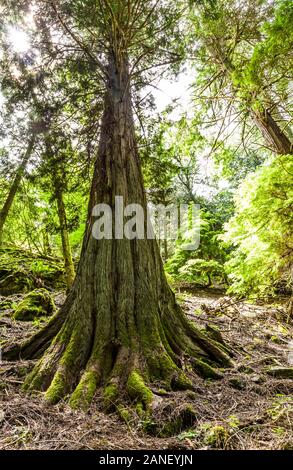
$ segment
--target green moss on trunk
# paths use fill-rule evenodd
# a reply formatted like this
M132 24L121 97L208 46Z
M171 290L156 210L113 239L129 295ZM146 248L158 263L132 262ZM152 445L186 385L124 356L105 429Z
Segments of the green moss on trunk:
M146 386L144 381L142 377L138 371L134 370L130 374L128 379L126 388L130 398L134 400L138 400L138 401L143 403L145 407L148 407L151 403L153 399L153 394L150 389Z

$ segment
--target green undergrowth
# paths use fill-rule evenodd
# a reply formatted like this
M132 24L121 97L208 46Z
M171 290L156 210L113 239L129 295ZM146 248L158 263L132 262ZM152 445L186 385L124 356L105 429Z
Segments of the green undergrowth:
M0 250L0 295L7 296L16 294L29 292L36 288L43 287L55 289L61 289L65 288L63 261L56 258L42 257L38 254L32 253L26 250L9 247L2 247Z

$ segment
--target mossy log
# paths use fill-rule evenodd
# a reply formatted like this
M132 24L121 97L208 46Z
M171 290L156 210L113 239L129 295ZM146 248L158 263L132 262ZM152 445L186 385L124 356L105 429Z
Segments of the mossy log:
M293 379L293 367L288 367L276 366L274 367L268 368L266 371L268 375L278 378L287 379Z

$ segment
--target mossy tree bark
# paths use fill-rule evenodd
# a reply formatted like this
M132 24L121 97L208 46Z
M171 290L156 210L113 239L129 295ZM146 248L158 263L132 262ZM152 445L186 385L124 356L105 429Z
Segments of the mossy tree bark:
M125 205L132 203L141 204L146 214L146 201L136 142L132 111L128 62L125 56L119 58L113 53L109 56L107 89L105 96L99 148L90 197L88 222L76 278L65 305L38 336L22 345L9 348L3 353L6 358L35 356L47 349L26 381L24 386L28 390L42 390L49 401L54 403L69 394L71 406L87 408L97 388L102 388L106 407L126 397L136 402L140 408L149 408L153 395L151 388L179 389L192 388L192 371L217 379L220 375L213 366L231 366L231 360L225 346L211 339L190 323L178 304L166 280L157 242L153 239L111 239L96 240L92 235L93 220L91 216L93 207L100 202L114 207L115 195L123 196Z
M15 197L19 188L21 181L29 160L32 154L34 148L35 142L35 137L33 134L29 141L26 151L18 168L17 169L15 176L3 206L0 212L0 245L2 244L3 232L4 226Z

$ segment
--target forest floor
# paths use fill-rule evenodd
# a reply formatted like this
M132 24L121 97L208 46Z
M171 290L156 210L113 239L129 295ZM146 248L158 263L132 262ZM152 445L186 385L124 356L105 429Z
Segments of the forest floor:
M293 364L293 326L288 323L283 303L266 305L239 302L216 290L196 289L189 285L184 285L177 289L178 298L189 318L204 327L208 323L220 329L224 339L235 352L235 368L226 371L222 380L215 381L198 378L193 392L174 392L159 400L163 402L157 419L163 423L171 417L176 423L176 417L182 417L182 411L187 405L193 409L192 419L180 419L172 437L152 436L145 432L147 425L135 416L126 423L122 421L114 414L104 414L99 407L100 398L97 394L89 412L74 412L64 401L54 407L44 403L41 396L29 397L20 390L26 375L33 365L33 361L0 362L0 449L193 449L293 449L293 379L281 377ZM40 326L40 322L17 322L11 318L11 310L7 309L0 314L1 341L24 339ZM55 293L56 305L61 305L65 297L62 293ZM22 295L12 297L14 301L20 300Z

